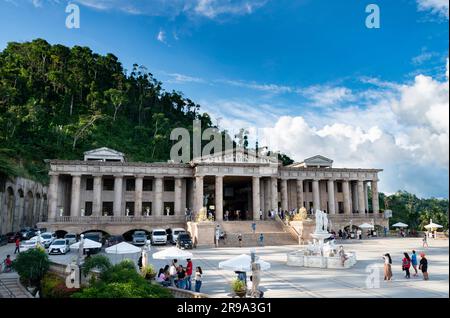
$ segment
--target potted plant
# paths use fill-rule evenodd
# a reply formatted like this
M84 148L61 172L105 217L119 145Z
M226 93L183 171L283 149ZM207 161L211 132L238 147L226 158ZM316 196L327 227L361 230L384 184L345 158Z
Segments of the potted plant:
M156 276L156 272L152 265L142 266L141 272L144 278L148 280L153 280Z
M247 291L245 282L239 279L235 278L232 282L231 284L232 290L238 297L243 298L245 297Z

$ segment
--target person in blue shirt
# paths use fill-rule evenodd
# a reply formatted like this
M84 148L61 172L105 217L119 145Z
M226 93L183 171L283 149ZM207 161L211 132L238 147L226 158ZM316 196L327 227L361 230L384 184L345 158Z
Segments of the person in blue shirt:
M387 234L387 227L384 227L384 235L386 238Z
M255 234L256 230L256 223L254 222L253 221L251 225L253 234Z
M418 272L417 267L418 264L417 257L415 250L412 250L411 261L411 263L415 272L413 276L416 277L418 276Z

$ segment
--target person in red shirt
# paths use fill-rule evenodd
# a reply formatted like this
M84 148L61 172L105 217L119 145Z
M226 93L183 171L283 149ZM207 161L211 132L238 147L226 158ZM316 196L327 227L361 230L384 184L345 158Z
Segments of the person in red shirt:
M5 269L4 267L4 272L10 272L12 268L12 261L10 257L10 255L7 255L6 259L4 261Z
M186 288L187 290L191 290L192 289L192 285L191 278L193 270L193 264L191 260L192 259L187 259L186 272Z
M19 238L16 238L15 245L15 249L14 254L19 253L20 253L20 242Z

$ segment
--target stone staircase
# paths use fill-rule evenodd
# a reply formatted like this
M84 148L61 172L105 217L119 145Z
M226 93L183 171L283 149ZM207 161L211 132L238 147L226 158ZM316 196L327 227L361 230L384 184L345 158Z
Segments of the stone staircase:
M259 245L259 237L262 232L264 236L264 246L294 245L299 243L290 235L292 234L286 232L280 224L275 221L270 220L266 221L256 221L256 230L254 235L251 226L253 221L220 222L220 226L226 232L226 240L220 240L219 247L239 247L238 233L242 234L242 247L253 247Z
M12 273L10 274L4 274L0 275L0 298L33 298L29 292L20 284L19 279L17 274Z

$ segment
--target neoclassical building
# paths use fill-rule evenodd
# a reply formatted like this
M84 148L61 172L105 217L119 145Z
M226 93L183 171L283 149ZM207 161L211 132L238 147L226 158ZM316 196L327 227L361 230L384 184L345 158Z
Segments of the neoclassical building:
M319 209L327 212L334 225L341 227L350 222L370 222L383 226L388 223L379 209L378 188L378 174L382 169L357 169L335 168L332 160L319 155L288 166L282 166L276 159L257 156L250 151L236 150L194 159L188 164L127 162L125 155L112 149L100 148L85 153L83 161L50 160L50 183L48 191L48 219L45 226L56 229L69 224L76 230L88 230L91 225L102 226L102 230L118 233L134 227L159 224L169 225L183 223L186 208L197 212L204 206L215 215L216 221L222 222L225 215L232 219L239 213L239 220L259 220L261 211L266 219L270 210L288 210L306 207L309 211Z

